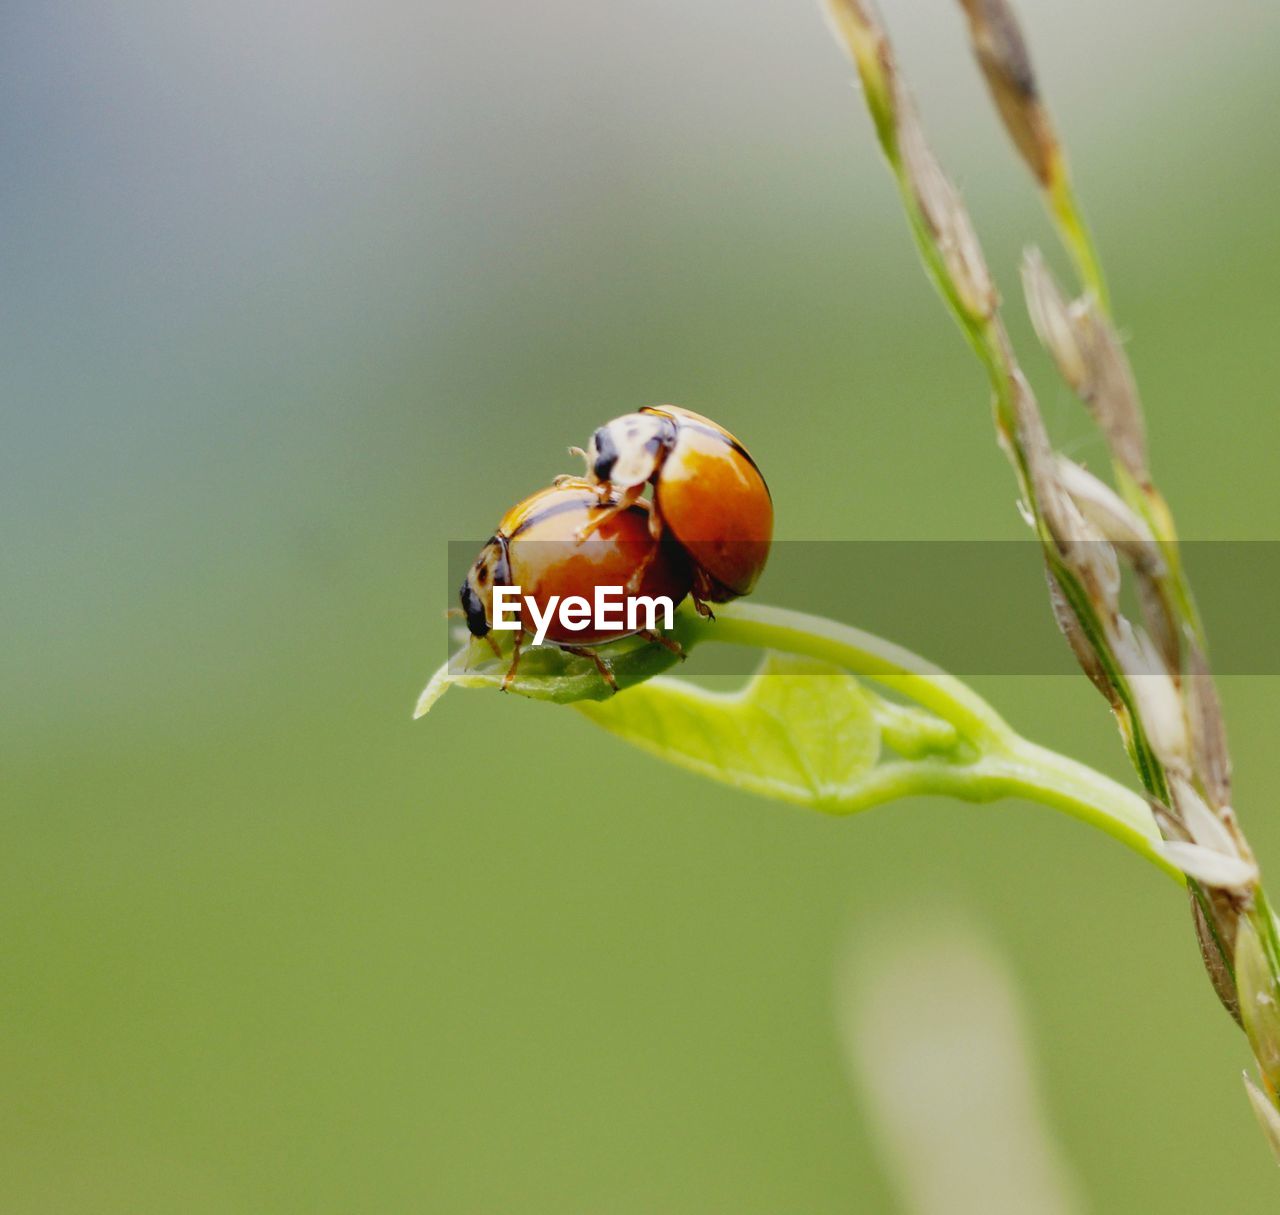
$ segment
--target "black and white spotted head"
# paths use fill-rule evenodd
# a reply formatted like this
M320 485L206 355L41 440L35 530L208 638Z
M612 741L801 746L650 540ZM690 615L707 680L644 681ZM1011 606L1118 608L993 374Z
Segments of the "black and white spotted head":
M595 483L609 483L621 490L637 488L655 479L663 461L674 445L676 438L676 423L670 416L646 410L621 416L598 428L593 435L587 450L588 476Z

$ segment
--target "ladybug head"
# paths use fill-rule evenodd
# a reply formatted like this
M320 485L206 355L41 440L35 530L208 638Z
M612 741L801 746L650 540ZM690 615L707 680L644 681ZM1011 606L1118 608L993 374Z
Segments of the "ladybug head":
M490 627L484 604L474 586L470 573L460 587L459 598L466 620L467 626L472 635L481 639L489 633Z
M594 482L611 484L621 489L638 487L655 479L663 460L675 443L675 424L668 416L639 412L621 416L598 428L593 435L587 450L588 475Z
M459 598L469 631L477 638L483 638L490 632L491 626L489 616L492 599L492 589L495 584L505 584L507 576L507 565L504 548L499 538L495 536L485 545L460 587Z

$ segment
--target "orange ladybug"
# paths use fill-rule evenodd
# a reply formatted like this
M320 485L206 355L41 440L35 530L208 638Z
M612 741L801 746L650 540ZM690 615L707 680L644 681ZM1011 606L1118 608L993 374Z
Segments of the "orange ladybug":
M477 638L490 637L494 624L494 590L499 587L519 588L525 605L519 611L512 664L502 683L505 690L515 677L525 636L534 634L534 620L543 621L543 637L565 651L591 659L609 685L617 689L610 666L591 647L639 632L679 652L678 644L646 629L626 627L625 618L615 627L600 627L596 618L587 619L580 628L570 629L552 610L571 596L593 601L597 587L624 588L627 596L667 596L675 606L689 594L693 576L687 556L675 545L661 541L650 524L650 504L640 501L621 506L602 502L597 486L579 479L561 478L557 485L535 493L509 510L479 555L460 588L460 602L470 632Z
M745 447L728 431L703 415L672 405L660 405L619 417L595 430L585 455L588 477L617 510L628 509L639 500L646 484L653 484L653 511L649 519L655 535L669 534L689 555L694 565L693 597L700 611L709 614L702 601L725 602L751 592L768 559L773 527L773 507L766 481Z

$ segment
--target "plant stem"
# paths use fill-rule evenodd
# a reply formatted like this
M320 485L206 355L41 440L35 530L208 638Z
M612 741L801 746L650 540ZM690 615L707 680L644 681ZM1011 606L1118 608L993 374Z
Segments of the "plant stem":
M1019 737L1008 755L996 758L996 765L1005 769L1001 774L1006 786L1001 796L1020 796L1061 811L1102 830L1140 854L1181 885L1185 885L1185 876L1165 858L1159 847L1161 839L1146 801L1126 787L1081 763L1028 740Z
M1064 158L1059 154L1057 167L1045 192L1047 206L1084 287L1093 294L1104 314L1110 317L1112 305L1095 245L1079 204Z
M680 639L688 645L706 641L717 641L802 655L837 665L901 694L954 725L967 738L978 745L1016 735L990 704L959 680L911 652L864 631L828 619L786 609L741 602L717 606L714 622L695 616L685 617Z
M681 618L681 640L688 646L709 642L736 644L806 656L835 665L899 693L951 723L974 751L967 763L941 756L929 763L883 764L858 792L835 806L837 813L853 813L906 795L931 794L982 803L1018 796L1058 810L1098 828L1125 844L1181 884L1185 878L1159 851L1160 837L1145 799L1119 783L1081 763L1021 737L981 696L957 679L909 651L863 631L827 619L765 605L737 602L718 607L715 622L688 614Z

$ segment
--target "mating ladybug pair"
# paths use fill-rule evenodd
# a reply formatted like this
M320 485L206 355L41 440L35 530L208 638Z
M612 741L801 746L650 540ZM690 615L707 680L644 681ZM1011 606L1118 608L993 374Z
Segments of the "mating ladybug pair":
M708 418L676 406L662 405L625 415L595 430L587 450L569 449L586 460L586 477L563 476L509 510L469 571L460 591L461 606L472 635L492 640L494 587L517 587L540 608L575 595L591 600L597 586L619 586L632 596L667 596L676 605L690 594L699 612L710 616L709 603L722 603L750 593L764 568L772 538L773 512L769 490L752 457L733 435ZM572 632L559 623L549 625L544 638L568 652L591 658L609 685L616 687L609 665L591 648L636 632L676 649L676 643L638 628L602 628L592 621ZM522 618L504 688L514 679L526 628Z

